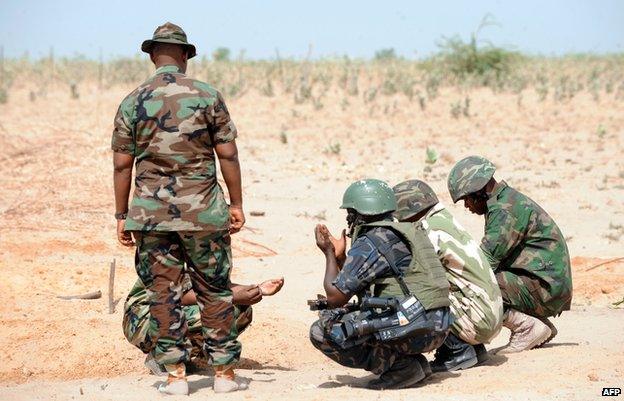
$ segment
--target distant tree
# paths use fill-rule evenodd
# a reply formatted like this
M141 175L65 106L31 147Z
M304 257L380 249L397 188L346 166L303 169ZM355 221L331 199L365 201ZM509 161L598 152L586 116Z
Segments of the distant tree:
M394 48L385 48L376 51L374 57L375 60L393 60L397 58L397 56Z
M213 60L218 61L229 61L231 52L229 48L223 47L219 47L213 52L212 57L213 55Z

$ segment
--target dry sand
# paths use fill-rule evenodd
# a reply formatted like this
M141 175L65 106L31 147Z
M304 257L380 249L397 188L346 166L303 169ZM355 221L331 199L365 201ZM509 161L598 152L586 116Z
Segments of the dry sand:
M309 105L295 105L290 97L267 98L252 94L227 102L238 128L248 229L234 237L235 281L246 283L283 275L287 281L281 293L257 305L254 324L241 338L244 348L241 375L252 380L250 391L220 399L419 399L598 399L601 387L624 387L623 312L611 304L624 298L624 261L591 267L624 255L624 109L621 102L605 99L596 104L589 95L579 95L567 103L540 102L528 95L519 108L514 97L483 90L472 92L472 117L451 119L448 106L463 95L448 89L424 111L402 97L380 99L374 106L353 98L347 111L340 110L341 98L326 99L324 108L316 111ZM317 354L307 339L307 329L316 316L306 308L305 300L322 291L323 258L313 244L312 227L321 221L336 233L344 224L344 213L337 209L343 191L352 180L364 177L382 178L393 184L408 178L425 178L456 217L478 238L482 233L482 219L451 203L444 182L455 160L470 154L483 154L498 166L497 176L531 196L553 216L567 237L574 264L575 297L572 311L555 320L561 334L546 348L504 358L495 356L489 364L457 374L436 375L420 388L380 393L355 388L365 381L366 373L341 367ZM51 91L46 99L28 100L29 86L18 86L9 103L0 106L0 133L2 190L0 194L0 269L4 272L0 290L0 348L4 350L0 372L0 399L149 399L156 396L155 377L146 376L142 354L126 342L121 331L122 301L135 279L132 251L117 245L114 236L110 135L112 118L119 100L132 88L114 88L96 98L96 87L75 101L64 91ZM117 259L116 299L121 299L114 314L107 314L108 263ZM210 375L191 377L194 398L211 397ZM54 296L89 292L101 289L105 297L89 301L63 301ZM434 147L441 156L426 172L425 147ZM505 330L490 347L504 345L508 334ZM602 123L608 133L600 138L595 131ZM327 148L339 142L341 151L336 155ZM262 217L249 216L250 211L265 211ZM286 132L288 143L280 142L280 132Z

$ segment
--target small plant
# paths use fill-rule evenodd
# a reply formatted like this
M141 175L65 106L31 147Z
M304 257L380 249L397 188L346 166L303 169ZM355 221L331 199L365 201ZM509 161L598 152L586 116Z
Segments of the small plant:
M0 104L4 104L7 103L8 99L8 95L6 90L4 88L0 88Z
M605 127L601 124L600 124L597 129L596 131L596 135L601 139L605 137L607 133L607 131Z
M288 140L288 135L286 131L281 131L280 136L280 142L283 144L287 144Z
M434 164L438 160L439 156L438 152L434 149L436 148L427 147L426 150L426 157L425 162L430 165Z
M327 153L336 155L340 154L341 148L341 146L339 142L331 143L331 141L325 149L324 152Z
M213 59L214 61L223 62L229 61L230 59L231 52L229 48L223 47L218 47L212 54Z
M469 97L467 96L464 101L464 106L462 110L463 115L466 117L470 117L470 105L471 101Z
M76 83L71 83L70 85L71 97L74 99L78 99L79 97L79 95L77 85Z
M380 61L386 61L398 59L394 48L385 48L376 51L374 57L375 60Z
M462 105L461 101L457 101L451 104L451 106L450 113L452 117L456 119L459 118L462 113Z
M422 112L423 111L426 109L426 100L425 96L424 96L419 92L418 91L418 96L419 106Z

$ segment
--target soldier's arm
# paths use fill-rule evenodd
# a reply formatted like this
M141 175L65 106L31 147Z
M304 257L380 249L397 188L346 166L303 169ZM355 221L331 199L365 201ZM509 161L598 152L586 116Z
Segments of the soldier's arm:
M212 139L219 162L222 174L227 187L230 199L230 212L231 226L230 231L233 233L240 231L245 222L245 217L243 211L243 205L242 190L240 166L238 156L238 152L235 139L238 135L237 131L230 117L229 112L222 98L220 93L217 93L217 100L212 109L209 118L212 125Z
M522 234L516 226L515 218L506 210L495 210L488 215L487 219L487 224L485 228L485 234L481 242L481 248L484 252L490 263L491 267L495 270L499 267L500 263L520 244L522 238Z
M113 151L113 173L115 205L115 213L127 213L128 209L128 203L131 185L132 173L134 159L135 145L131 127L128 123L124 111L124 107L127 107L128 103L125 99L118 109L114 122L114 128L111 143L111 147ZM117 237L119 242L125 246L130 246L134 245L130 233L124 230L125 220L117 220Z

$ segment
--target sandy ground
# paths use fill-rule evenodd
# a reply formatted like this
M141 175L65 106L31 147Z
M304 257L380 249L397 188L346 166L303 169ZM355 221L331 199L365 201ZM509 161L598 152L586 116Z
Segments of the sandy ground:
M241 338L244 348L240 374L252 380L250 391L222 399L325 399L329 397L383 399L586 399L599 398L601 387L624 387L623 312L611 304L624 298L624 261L617 261L594 267L624 255L624 104L604 98L599 104L583 94L564 104L540 103L528 95L520 108L513 97L484 90L472 92L472 117L449 118L449 105L463 95L447 89L424 112L404 98L382 98L372 105L354 99L346 111L341 110L339 98L326 100L324 108L316 111L309 105L295 105L290 97L265 98L252 93L228 103L238 129L248 227L234 238L235 280L245 284L283 275L287 283L281 293L257 305L255 322ZM408 178L424 178L475 237L482 236L482 219L451 203L445 187L446 175L456 160L469 154L483 154L498 165L497 176L530 195L552 215L566 235L573 258L575 293L573 310L555 321L561 332L550 347L522 354L495 358L487 365L457 374L437 375L420 388L380 394L355 388L365 381L365 373L343 368L323 358L307 341L308 326L315 318L304 302L322 290L323 259L313 244L312 227L322 221L336 233L344 224L344 213L337 208L344 190L351 181L364 177L384 178L392 184ZM132 251L115 244L109 142L111 123L117 103L130 88L114 88L95 98L96 90L83 89L81 99L71 100L67 91L50 92L47 99L28 100L29 87L18 85L8 104L0 106L1 188L0 197L0 348L5 350L0 367L0 399L143 399L155 396L154 377L146 376L142 354L126 342L121 331L121 305L135 278ZM108 265L114 257L117 262L115 298L119 300L115 314L107 314ZM193 397L211 397L210 376L192 376ZM55 295L79 294L100 289L104 296L99 300L63 301ZM441 158L426 171L425 147L435 147ZM509 333L503 331L491 347L503 345ZM606 135L595 134L599 125L605 126ZM249 216L250 211L263 211L264 217ZM339 153L329 148L340 143ZM279 139L285 131L287 144Z

